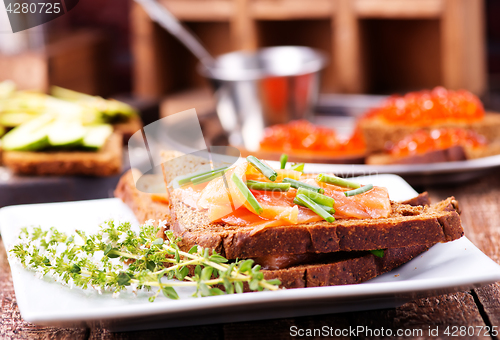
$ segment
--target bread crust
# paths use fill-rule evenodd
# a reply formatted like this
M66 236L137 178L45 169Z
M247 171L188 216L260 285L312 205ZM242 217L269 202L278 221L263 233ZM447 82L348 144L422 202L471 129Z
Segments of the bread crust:
M100 151L94 152L64 151L42 152L12 151L4 151L3 156L4 165L11 169L15 174L32 175L56 175L60 176L73 175L100 176L109 176L119 174L122 168L122 135L114 132L108 139Z
M389 271L407 262L427 250L430 246L422 245L406 247L386 249L382 258L377 257L369 253L363 253L343 254L336 259L312 264L301 265L279 270L263 270L265 279L279 279L283 288L299 288L354 284L363 282Z
M168 201L160 200L161 196L149 193L139 191L134 184L133 172L138 170L131 169L124 174L120 179L114 192L114 196L121 199L126 205L130 207L140 224L142 224L149 220L154 220L156 221L163 220L170 224L170 211Z
M327 253L341 251L356 251L405 247L419 245L430 245L440 242L447 242L461 237L463 233L460 218L453 205L455 198L451 197L446 200L430 207L414 207L398 203L392 203L393 214L389 218L356 220L338 220L332 223L318 222L289 226L270 227L252 235L252 227L233 226L220 223L210 223L204 212L195 210L174 199L172 230L177 235L182 237L181 248L187 249L196 244L205 247L210 247L229 259L258 257L270 255L314 253Z

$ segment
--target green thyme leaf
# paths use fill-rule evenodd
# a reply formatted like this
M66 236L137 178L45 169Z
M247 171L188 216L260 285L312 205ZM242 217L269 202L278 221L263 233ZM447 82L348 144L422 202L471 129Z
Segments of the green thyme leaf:
M173 287L164 287L160 290L162 290L163 295L171 299L179 299L179 297L177 293Z
M242 293L246 282L252 290L277 290L278 280L265 280L259 265L253 266L253 260L235 261L228 263L227 259L208 248L194 246L187 252L182 251L177 244L182 240L170 231L165 232L165 240L156 236L160 228L147 223L141 227L138 233L132 231L130 223L116 223L112 220L104 222L96 234L88 234L78 229L76 235L68 236L53 228L44 231L39 227L21 229L19 243L14 245L10 251L26 268L57 277L64 284L71 284L84 289L95 288L103 292L118 293L128 287L133 290L139 289L152 290L153 294L148 300L153 302L160 293L172 299L178 298L175 286L190 286L197 289L193 296L210 296L224 294ZM164 278L181 280L176 282L161 280Z

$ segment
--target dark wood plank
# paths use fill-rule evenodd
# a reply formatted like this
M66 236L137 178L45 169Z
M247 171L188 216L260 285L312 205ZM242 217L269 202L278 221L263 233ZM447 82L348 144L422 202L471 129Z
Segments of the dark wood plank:
M475 326L486 326L470 292L460 292L453 294L443 295L435 297L420 299L413 301L395 309L371 311L355 313L353 325L357 325L364 326L370 329L379 329L383 327L386 329L392 329L393 339L416 338L428 338L432 336L433 339L447 339L450 337L445 334L446 329L451 330L453 326ZM453 337L460 339L489 339L490 337L481 333L479 336L476 330L473 337L468 335ZM370 339L369 333L361 337L361 339ZM398 337L398 329L402 332Z
M59 339L61 340L66 339L70 340L75 339L86 339L88 335L88 330L84 329L66 329L36 326L32 324L25 322L20 315L17 305L13 287L9 264L8 265L5 249L3 243L0 238L0 304L1 308L0 315L0 339Z
M461 216L465 231L466 236L480 249L487 255L496 262L500 264L500 194L500 178L496 172L461 186L458 191L457 188L446 188L444 187L431 191L435 198L440 198L451 194L454 189L456 198L458 199L462 212ZM484 312L486 316L486 322L492 326L500 327L500 285L497 283L474 290L480 307Z
M386 335L392 334L391 338L428 338L431 334L435 340L449 338L444 333L447 327L458 326L485 326L481 315L474 302L473 296L466 291L454 294L444 295L436 297L415 300L398 308L377 310L293 318L274 320L234 323L224 325L224 335L226 340L239 339L286 339L295 334L302 334L307 335L307 330L317 337L334 335L341 330L354 330L358 327L363 327L363 331L351 333L346 331L341 339L372 339L378 330L384 329ZM477 337L477 330L475 336L455 337L465 339L490 339L482 333ZM399 328L403 331L402 336L396 336ZM437 329L437 333L433 332Z
M223 339L222 326L220 325L206 325L208 326L185 327L155 330L126 332L111 332L101 329L92 329L89 340L124 340L128 339L147 340L166 340L170 339L175 340L185 339L194 340L216 340Z

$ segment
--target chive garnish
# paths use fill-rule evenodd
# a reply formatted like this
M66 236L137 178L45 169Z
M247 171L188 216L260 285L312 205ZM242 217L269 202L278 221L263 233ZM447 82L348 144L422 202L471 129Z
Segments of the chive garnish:
M296 163L298 164L293 164L291 167L291 169L296 171L303 172L305 163Z
M286 164L288 159L288 155L286 154L282 154L280 158L280 169L285 169Z
M253 156L248 156L246 160L250 163L260 172L267 178L272 181L275 181L278 175L276 171L267 165L260 161L260 160Z
M348 197L353 196L364 193L372 189L373 187L373 185L371 184L367 184L369 185L366 185L357 189L344 192L345 196Z
M214 179L223 175L226 171L227 170L220 170L222 171L208 173L203 175L198 176L191 179L191 182L195 185L210 181Z
M271 191L281 191L285 192L289 190L291 186L290 183L276 183L262 182L250 180L249 179L246 183L247 187L254 190Z
M356 189L361 187L360 184L343 179L336 176L331 176L324 174L319 174L317 178L318 181L343 187L349 188Z
M234 172L231 178L233 182L241 193L243 194L257 215L261 214L263 210L262 206L259 203L243 181Z
M320 204L318 204L322 209L331 214L333 214L335 213L335 209L332 207L325 206ZM297 198L294 198L293 203L300 206L306 207L305 205L300 202Z
M208 174L219 172L228 168L226 165L225 167L221 167L216 169L203 172L196 173L178 177L176 180L180 187L191 182L193 178L202 176Z
M379 249L375 250L370 250L370 252L374 255L378 257L383 258L384 254L384 249Z
M335 204L335 200L331 197L312 191L309 190L305 188L299 188L297 192L297 195L302 194L309 198L318 204L326 206L331 207Z
M289 178L284 178L283 181L283 183L290 183L292 188L298 189L302 187L303 188L312 191L322 193L324 193L324 189L319 187L315 186L302 182Z
M308 208L310 209L320 216L328 222L334 222L335 218L321 207L321 206L316 203L303 194L300 194L296 196L297 201L298 201Z

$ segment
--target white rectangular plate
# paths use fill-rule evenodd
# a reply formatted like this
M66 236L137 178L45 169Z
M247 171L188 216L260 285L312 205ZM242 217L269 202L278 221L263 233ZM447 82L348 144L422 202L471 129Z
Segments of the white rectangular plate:
M131 330L204 324L287 317L395 307L416 298L470 289L500 280L500 266L486 256L465 237L453 242L435 245L427 252L398 268L363 284L286 290L199 298L190 298L191 290L180 290L181 299L174 301L161 296L153 303L147 302L147 293L139 293L137 297L131 293L124 293L117 299L112 298L111 293L99 294L93 290L70 289L48 278L37 279L34 273L24 269L9 257L17 300L22 317L29 322L46 325L69 326L97 324L112 330ZM21 227L39 225L45 228L54 227L72 234L76 228L91 232L97 230L100 223L111 218L122 221L131 221L138 227L137 221L129 208L118 199L99 200L14 206L0 209L0 226L3 240L8 251L15 244ZM403 179L395 175L378 175L357 178L360 183L371 183L389 188L390 198L396 201L412 198L417 194Z

